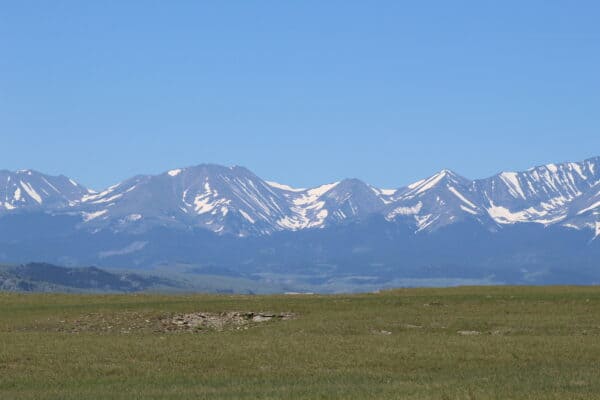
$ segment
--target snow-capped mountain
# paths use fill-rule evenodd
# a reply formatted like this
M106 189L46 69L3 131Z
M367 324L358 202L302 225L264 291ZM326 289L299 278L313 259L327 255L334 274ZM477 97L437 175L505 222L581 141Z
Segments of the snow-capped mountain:
M522 172L503 172L489 178L471 181L446 169L426 179L414 183L396 192L388 206L386 217L389 220L412 223L417 231L427 230L431 231L447 225L468 220L476 221L491 230L499 229L504 225L519 223L536 223L544 225L560 224L566 227L581 229L588 228L595 230L598 223L598 213L594 213L600 206L597 202L600 178L600 158L596 157L577 163L550 164L533 168Z
M577 229L590 229L594 231L594 237L600 236L600 185L598 182L586 192L574 200L569 206L567 214L563 221L564 226Z
M323 228L350 220L358 220L382 211L385 205L383 197L385 197L381 190L374 188L357 179L345 179L345 180L324 185L311 189L294 189L284 185L268 183L281 191L288 202L290 213L285 217L277 222L278 226L283 229L295 230L311 228Z
M520 172L503 172L486 179L471 180L445 169L430 177L397 189L380 189L356 179L348 179L312 188L296 188L262 179L243 167L227 167L207 164L172 170L159 175L139 175L99 192L93 192L64 176L52 177L34 171L0 172L0 216L29 211L43 211L57 215L75 215L80 217L79 229L91 231L143 232L156 227L180 229L205 229L214 233L241 236L269 235L279 231L295 231L328 227L378 218L390 223L408 226L416 234L432 232L454 224L466 222L478 224L492 233L512 224L535 223L543 226L558 225L571 229L590 230L594 236L600 235L600 156L580 162L544 165Z
M547 225L561 222L568 218L572 206L576 207L577 200L585 197L600 180L600 159L596 158L577 163L549 164L518 173L504 172L488 179L475 181L474 190L478 192L490 215L500 224L507 224L521 222L534 222Z
M449 170L443 170L438 173L426 179L421 180L397 191L388 203L388 207L386 211L386 219L409 224L414 226L416 232L435 230L447 225L468 220L474 220L489 225L491 221L486 209L479 201L471 181Z
M74 181L64 176L50 176L31 170L21 170L13 172L1 169L0 174L0 216L5 214L23 211L44 211L63 210L73 206L89 193L88 189Z
M248 170L242 167L226 167L215 165L200 165L194 167L171 170L156 176L138 176L122 182L96 194L84 196L74 209L81 213L85 225L97 228L108 227L116 230L131 229L142 230L157 226L181 228L204 228L219 234L232 233L241 236L252 234L265 234L271 232L278 222L290 214L288 202L278 189L274 188Z

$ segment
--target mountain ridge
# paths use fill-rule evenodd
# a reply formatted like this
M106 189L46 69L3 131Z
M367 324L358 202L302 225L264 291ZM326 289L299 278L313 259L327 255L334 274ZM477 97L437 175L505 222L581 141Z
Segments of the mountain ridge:
M205 229L217 234L231 234L240 237L271 234L278 231L295 231L329 227L359 221L378 214L389 222L409 226L415 233L430 232L459 222L472 221L493 232L509 224L535 223L547 226L556 224L572 229L592 231L594 239L600 235L600 156L581 161L541 165L517 172L505 171L487 178L472 180L446 169L416 182L393 189L380 189L353 177L312 188L298 188L262 179L245 167L204 164L174 169L155 175L137 175L96 193L64 175L52 176L31 170L0 171L0 217L21 212L43 212L55 215L75 215L81 217L77 229L141 232L157 227L168 227L178 229Z

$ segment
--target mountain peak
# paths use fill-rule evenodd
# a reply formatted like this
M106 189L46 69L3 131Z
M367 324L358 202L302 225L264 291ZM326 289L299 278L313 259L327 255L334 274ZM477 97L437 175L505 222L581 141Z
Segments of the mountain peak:
M459 176L454 171L447 169L442 169L436 174L434 175L438 175L447 176L445 175L452 176Z
M443 184L447 185L450 184L467 184L469 181L465 178L452 171L447 169L443 169L437 173L427 178L413 183L407 186L408 191L404 194L407 196L416 196L421 195Z
M47 175L33 170L25 169L15 171L0 171L0 214L17 212L26 210L33 211L44 211L61 209L73 205L89 192L86 188L74 181L62 175L58 176Z

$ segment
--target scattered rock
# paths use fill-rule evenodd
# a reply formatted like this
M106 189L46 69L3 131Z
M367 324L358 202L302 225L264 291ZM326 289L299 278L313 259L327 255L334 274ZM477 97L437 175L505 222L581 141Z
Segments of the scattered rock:
M372 333L380 335L391 335L392 333L391 331L383 330L373 330Z
M460 335L466 336L479 335L481 334L481 332L473 330L460 330L462 331L458 331L456 332Z
M494 336L505 335L511 334L513 331L509 328L503 328L501 329L497 329L490 332L490 334Z
M164 330L168 331L179 330L185 330L200 331L205 329L221 331L228 329L237 329L235 330L245 329L252 324L260 323L277 320L287 320L295 318L295 314L291 313L281 313L277 314L273 313L237 312L208 313L206 312L201 312L185 314L180 314L161 320L161 324Z

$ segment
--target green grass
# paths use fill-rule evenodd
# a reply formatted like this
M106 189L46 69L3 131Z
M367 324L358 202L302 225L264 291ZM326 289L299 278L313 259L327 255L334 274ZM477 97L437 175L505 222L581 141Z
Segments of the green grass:
M468 287L446 289L407 289L374 294L335 296L286 296L32 295L0 294L0 399L372 399L600 399L600 287ZM209 312L238 311L296 312L297 319L256 324L247 330L206 331L198 333L161 331L160 319L173 313L203 311ZM461 336L457 331L480 331L481 335Z

